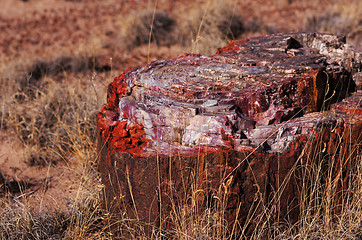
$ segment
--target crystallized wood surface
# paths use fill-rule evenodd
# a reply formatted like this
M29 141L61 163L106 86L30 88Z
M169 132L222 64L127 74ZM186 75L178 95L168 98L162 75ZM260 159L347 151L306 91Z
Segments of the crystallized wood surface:
M155 226L161 229L172 229L175 223L170 220L170 213L177 209L185 213L197 208L201 217L206 207L213 209L223 200L224 216L230 230L237 219L237 224L253 230L258 221L247 220L247 216L259 216L272 222L285 219L290 223L298 221L303 181L310 172L307 166L316 166L321 158L326 166L334 166L330 173L335 182L336 202L353 171L354 161L361 148L362 131L361 88L361 52L348 46L341 37L331 35L308 33L294 33L250 38L232 42L212 56L185 54L173 60L157 61L139 69L131 69L115 79L109 86L107 102L98 115L100 159L99 166L104 186L104 199L107 210L129 219L137 219L136 223L145 222L144 229L150 233ZM319 174L323 176L328 169L321 169Z
M294 127L285 127L285 122L293 118L298 118L310 113L328 109L331 103L339 102L356 89L356 85L351 76L361 68L361 53L345 44L344 38L331 35L304 33L295 33L258 37L232 42L213 56L185 54L175 59L153 62L142 68L130 70L118 78L109 86L107 103L98 117L101 134L115 151L125 151L137 156L161 155L166 156L177 153L185 155L195 155L201 152L210 152L220 150L233 150L240 151L249 147L256 147L262 142L266 143L264 150L282 153L292 141L308 127L297 121L292 121L286 125L299 124ZM342 108L343 102L334 108ZM356 114L361 110L358 104ZM310 118L312 122L319 119ZM299 131L291 130L298 127ZM278 137L267 138L273 135Z

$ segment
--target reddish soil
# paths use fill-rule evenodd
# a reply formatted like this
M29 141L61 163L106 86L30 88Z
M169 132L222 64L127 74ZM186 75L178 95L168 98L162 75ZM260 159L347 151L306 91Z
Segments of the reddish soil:
M53 209L61 209L65 210L67 205L76 195L79 185L77 178L78 175L68 166L64 162L60 163L55 166L51 164L47 167L31 166L27 165L26 153L26 149L21 141L10 131L0 131L0 169L5 181L4 184L11 195L15 196L16 199L20 196L27 200L26 203L29 204L30 209L36 210Z
M12 59L21 60L27 63L36 59L53 59L63 55L76 54L81 51L92 51L92 49L87 49L91 42L101 42L97 46L97 56L101 65L111 65L112 70L110 78L117 76L123 71L130 67L141 66L152 60L173 58L188 49L176 44L171 46L142 45L129 51L121 48L118 36L125 16L135 10L152 9L155 5L154 1L138 0L119 1L113 0L98 1L94 0L0 0L0 61L6 62ZM40 210L45 206L59 207L63 210L71 198L76 196L79 183L77 174L63 162L45 167L30 166L26 162L25 156L27 150L14 132L9 129L0 131L0 170L7 182L22 181L28 183L28 189L22 193L27 195L34 209ZM303 30L304 16L306 12L317 12L316 5L310 3L314 1L306 1L300 4L296 1L266 1L243 1L243 4L235 4L236 11L241 11L244 18L250 21L256 17L264 24L268 24L269 31L280 32ZM194 1L177 1L158 0L155 8L167 11L177 19L182 15L188 14L188 10L208 1L198 0L196 6ZM68 80L75 81L82 76L69 74ZM109 78L103 77L101 85L105 86L110 82ZM265 33L265 29L249 33L251 35ZM89 72L82 77L89 79ZM360 4L356 7L360 9Z
M24 63L38 59L53 59L60 56L74 54L93 39L100 39L104 42L99 57L101 64L108 64L112 61L113 72L111 78L117 76L121 71L133 66L139 66L156 59L173 57L181 51L179 46L163 47L150 49L146 46L137 47L132 52L128 51L118 52L114 51L116 43L111 39L118 37L120 26L120 16L128 12L138 4L138 8L146 7L146 2L139 4L135 1L115 1L111 0L101 1L60 1L46 0L14 1L0 0L1 9L0 16L0 59L5 61L15 59L24 59ZM51 163L47 166L29 166L29 151L17 135L10 129L0 131L0 172L3 176L3 180L0 185L5 187L13 197L26 197L29 207L34 210L41 210L48 208L65 210L68 204L76 197L79 186L80 175L74 170L74 166L70 166L63 162L59 162L55 165ZM78 79L90 79L89 73L82 73L78 74L68 73L67 81L78 81ZM112 80L100 73L101 83L94 83L105 91L105 86Z

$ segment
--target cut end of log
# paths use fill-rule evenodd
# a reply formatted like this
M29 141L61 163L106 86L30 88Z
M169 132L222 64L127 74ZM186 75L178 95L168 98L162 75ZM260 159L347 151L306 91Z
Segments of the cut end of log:
M128 70L109 84L107 102L98 114L99 144L100 155L99 166L104 186L104 197L106 209L113 213L125 215L130 219L137 219L145 224L145 229L154 226L166 229L173 228L168 213L172 212L175 203L183 202L186 206L191 197L201 212L208 206L221 205L216 199L223 199L224 215L230 227L246 224L253 229L253 220L247 219L251 212L257 216L267 214L270 222L286 219L292 223L297 221L301 199L301 190L305 184L302 180L309 171L304 167L314 165L321 159L329 166L336 166L331 175L338 176L338 171L350 174L356 154L360 152L362 136L361 75L361 52L349 46L343 37L316 33L293 33L256 37L232 42L212 56L184 54L172 60L156 61L141 68ZM345 178L332 181L340 182L350 178ZM336 188L335 193L344 192ZM226 191L220 194L220 188ZM274 212L277 205L278 213Z
M361 52L353 49L344 42L343 38L332 35L312 33L292 33L250 38L232 42L212 56L185 54L172 60L155 61L142 68L128 70L109 85L107 103L98 115L99 131L104 141L112 151L128 152L134 156L167 156L177 154L189 156L216 151L227 151L231 150L242 151L246 148L257 148L261 143L269 145L263 151L280 153L285 150L282 146L287 146L301 134L309 129L307 125L300 125L298 131L284 126L298 123L298 119L312 113L329 110L332 103L337 112L348 113L343 104L344 99L358 88L351 77L361 61ZM318 121L312 117L310 121ZM360 107L355 112L360 112Z

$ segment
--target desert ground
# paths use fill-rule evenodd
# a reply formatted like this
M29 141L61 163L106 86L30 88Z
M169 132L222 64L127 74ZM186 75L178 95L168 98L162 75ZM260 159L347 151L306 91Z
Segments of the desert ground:
M106 215L101 208L101 193L102 185L97 168L97 136L96 115L106 100L106 89L111 80L130 67L138 67L159 59L170 59L187 52L209 55L214 54L217 48L226 46L229 41L245 37L285 32L314 31L345 35L348 43L362 49L362 2L357 0L324 1L300 0L255 1L179 0L127 0L123 1L109 0L100 1L90 0L0 0L0 198L0 239L111 239L112 235L105 221ZM360 231L348 239L360 239L362 230L360 225L352 231ZM284 239L299 239L297 231ZM212 238L194 235L184 239L195 239L199 237ZM307 230L300 238L309 239ZM312 233L323 229L308 229ZM325 239L333 239L333 235Z

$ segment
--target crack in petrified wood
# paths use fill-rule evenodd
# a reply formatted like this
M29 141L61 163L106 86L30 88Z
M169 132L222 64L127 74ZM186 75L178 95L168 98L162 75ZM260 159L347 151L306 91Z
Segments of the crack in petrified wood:
M253 229L252 220L245 221L249 215L267 214L272 222L284 218L291 222L297 222L301 200L302 179L308 174L308 168L320 161L332 167L332 179L340 177L337 182L344 184L360 151L362 134L361 77L361 52L348 46L342 37L324 34L294 33L250 38L232 42L212 56L185 54L173 60L153 62L141 68L131 69L115 79L109 86L107 101L98 115L100 160L99 166L104 186L104 199L106 209L114 213L126 214L129 219L136 218L147 225L145 229L155 225L168 229L173 227L168 217L177 203L182 211L187 210L189 200L195 201L191 205L199 204L199 211L217 206L223 198L224 216L230 227L236 220L239 225L248 224ZM336 184L336 193L343 192Z
M130 70L118 78L109 86L108 101L98 116L100 133L115 151L126 151L136 156L161 155L167 156L176 152L187 155L191 155L218 150L233 150L240 151L246 147L256 147L262 143L267 145L263 151L283 153L294 139L308 129L308 125L297 119L303 116L316 124L323 115L311 117L310 113L328 110L331 104L341 101L357 88L351 76L361 68L361 53L346 45L343 38L324 34L295 33L258 37L233 42L223 49L219 49L217 54L209 57L200 55L185 54L173 60L153 62L142 68ZM335 105L334 109L343 109L343 101L339 105ZM296 132L290 124L303 129Z

